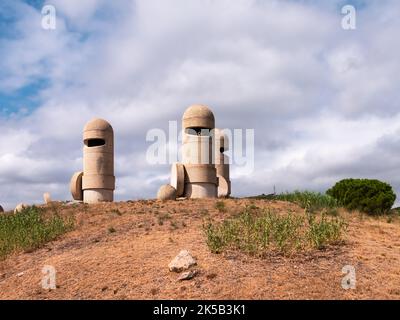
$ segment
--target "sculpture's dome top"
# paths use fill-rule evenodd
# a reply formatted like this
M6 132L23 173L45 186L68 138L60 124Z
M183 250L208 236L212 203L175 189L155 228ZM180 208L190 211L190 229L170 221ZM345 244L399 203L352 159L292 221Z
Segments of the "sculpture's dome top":
M113 130L111 125L105 120L98 118L94 118L85 125L84 130L85 131L97 130L104 131Z
M215 126L215 120L213 112L207 106L203 105L193 105L186 109L183 115L182 119L184 128L202 128L213 129Z

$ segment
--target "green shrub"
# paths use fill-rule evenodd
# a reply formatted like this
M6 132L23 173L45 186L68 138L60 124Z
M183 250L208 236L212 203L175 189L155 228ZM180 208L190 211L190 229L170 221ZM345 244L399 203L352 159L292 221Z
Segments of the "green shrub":
M323 215L319 218L306 213L300 214L296 214L290 213L281 215L271 211L261 210L256 212L248 207L242 212L233 218L227 219L220 223L215 223L209 222L203 226L206 237L206 242L210 250L216 254L228 249L236 249L252 255L261 255L269 251L276 251L285 254L309 248L315 248L320 249L339 240L346 225L344 221L340 218Z
M341 205L350 210L358 210L373 215L383 214L389 212L393 205L396 199L396 196L393 191L392 187L388 184L378 180L360 179L344 179L335 184L332 188L327 191L327 194L336 199Z
M54 239L73 228L73 223L72 219L65 220L58 215L47 218L44 217L43 210L33 206L27 208L16 214L4 215L0 216L0 259L4 259L8 255L14 252L22 250L33 250Z

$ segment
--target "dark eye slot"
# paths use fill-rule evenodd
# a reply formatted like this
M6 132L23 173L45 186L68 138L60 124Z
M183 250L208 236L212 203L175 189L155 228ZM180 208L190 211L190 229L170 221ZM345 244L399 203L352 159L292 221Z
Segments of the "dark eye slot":
M85 141L86 146L89 147L94 147L101 146L105 145L105 140L103 139L89 139Z
M186 128L185 132L190 135L205 136L210 136L210 129L199 127L192 127L190 128Z

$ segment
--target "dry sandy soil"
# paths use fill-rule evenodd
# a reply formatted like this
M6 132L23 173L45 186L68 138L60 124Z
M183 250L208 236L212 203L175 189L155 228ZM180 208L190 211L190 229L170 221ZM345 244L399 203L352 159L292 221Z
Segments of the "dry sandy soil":
M274 201L239 199L224 200L228 211L224 214L215 209L215 200L189 200L162 202L151 200L92 205L58 206L58 210L63 214L73 214L76 218L76 229L35 251L15 254L0 262L0 299L7 299L400 299L400 222L398 218L390 222L385 218L372 218L356 214L343 213L349 224L344 243L321 251L314 251L290 257L273 254L263 258L252 257L236 252L213 254L208 249L202 229L205 218L221 219L241 210L246 204L253 203L258 206L280 211L292 210L302 212L301 208L289 203ZM197 258L199 275L189 281L176 281L179 275L168 271L168 264L183 249L187 249ZM42 269L45 264L55 266L57 273L57 290L46 290L41 287ZM345 290L341 287L342 269L346 264L356 267L357 284L355 290Z

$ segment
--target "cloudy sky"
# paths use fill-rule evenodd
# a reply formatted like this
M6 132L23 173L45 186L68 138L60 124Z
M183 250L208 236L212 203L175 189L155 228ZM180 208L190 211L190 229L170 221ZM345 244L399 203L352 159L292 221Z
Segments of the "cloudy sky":
M153 128L168 129L168 121L180 121L184 109L194 103L208 104L214 112L218 128L255 129L255 162L253 171L248 172L234 163L231 168L233 195L241 196L272 192L275 185L278 192L302 189L324 191L340 179L350 177L376 178L389 182L400 195L400 67L399 20L400 0L331 1L301 0L117 0L73 0L31 1L5 0L0 2L0 205L11 210L18 202L41 203L43 192L49 191L54 199L70 200L69 181L72 174L82 169L82 127L93 117L104 117L114 126L116 155L115 172L117 179L116 200L153 198L161 184L168 182L169 165L153 165L146 160L146 152L151 143L146 141L146 133ZM353 4L357 11L356 30L343 30L341 8L347 4ZM43 30L41 9L46 4L55 5L57 17L55 30Z

